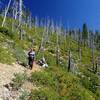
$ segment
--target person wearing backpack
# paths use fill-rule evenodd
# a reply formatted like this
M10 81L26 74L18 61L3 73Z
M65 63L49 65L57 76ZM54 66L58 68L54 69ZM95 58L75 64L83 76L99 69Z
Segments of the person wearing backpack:
M28 64L30 68L31 69L32 69L35 57L35 50L34 49L30 49L28 53Z

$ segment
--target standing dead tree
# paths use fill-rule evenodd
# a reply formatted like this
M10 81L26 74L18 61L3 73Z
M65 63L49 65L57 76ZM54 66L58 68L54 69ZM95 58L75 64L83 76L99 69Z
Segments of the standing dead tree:
M22 0L19 0L19 28L20 40L22 40L22 2L23 4Z
M14 20L15 20L17 19L18 15L18 0L14 0L12 6L12 18L14 19L12 22L12 33L14 30L16 29L14 29L16 24Z
M58 26L56 26L56 33L57 35L56 38L57 36L56 41L56 63L58 67L59 64L59 51L60 53L59 48L59 35L60 31Z
M70 37L71 39L71 34L69 34L68 41L68 61L67 68L68 72L72 72L74 75L77 71L77 66L76 65L78 64L75 64L75 61L71 52L71 41ZM79 40L77 38L79 37L74 38L78 40L77 41ZM69 33L69 30L68 31Z
M32 16L30 12L29 21L29 28L32 28Z
M94 35L92 31L91 33L91 49L92 61L92 69L87 69L90 71L94 73L97 73L98 66L98 62L97 57L95 60L95 56L94 49L95 51L94 39Z
M70 71L71 67L71 48L70 50L71 46L71 42L70 39L71 35L69 29L69 24L68 26L68 34L67 32L68 38L68 50L69 48L68 53L68 63L67 67L68 73ZM66 40L67 42L67 38L66 36Z
M66 50L67 46L66 48L66 43L67 35L67 31L68 30L64 29L64 50Z
M22 40L23 38L23 33L22 35L23 31L22 27L23 29L22 25L24 20L23 18L24 12L23 14L23 9L24 5L23 4L23 0L9 0L7 7L4 8L6 8L4 14L3 18L2 27L6 24L5 23L7 16L9 16L13 18L14 20L10 20L12 21L12 31L16 29L17 29L17 30L19 34L19 39ZM31 28L31 14L30 17L29 25ZM16 21L17 19L16 23L15 24L15 19Z
M34 20L35 20L35 26L34 24L35 28L35 33L37 33L37 28L39 25L39 21L37 15Z
M78 52L79 58L81 61L82 58L82 54L81 56L82 52L82 47L81 49L82 41L82 34L79 28L78 35Z
M5 11L4 18L3 17L2 28L4 26L6 19L9 8L11 4L11 1L13 0L9 0L8 6L7 7Z
M69 49L68 56L68 73L70 71L71 65L71 51Z
M37 56L40 51L41 51L44 58L44 56L45 46L48 41L49 33L49 29L50 23L48 19L46 26L44 26L44 29L42 38L41 43L39 47L39 49L37 53Z
M95 70L95 64L94 59L95 61L94 54L94 37L93 32L91 35L92 39L91 37L92 41L91 40L92 44L92 49L91 47L92 51L92 69Z
M99 62L100 58L98 56L96 59L95 67L96 65L95 69L95 73L99 72L98 71Z
M50 28L52 35L55 31L55 29L53 19L51 22L51 26Z

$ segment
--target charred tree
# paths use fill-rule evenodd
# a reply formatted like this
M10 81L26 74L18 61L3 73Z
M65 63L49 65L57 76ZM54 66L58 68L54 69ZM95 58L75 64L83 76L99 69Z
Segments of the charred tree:
M56 34L57 34L56 38L57 36L56 41L56 65L59 66L59 51L60 53L59 48L59 31L60 33L59 28L60 27L56 26Z
M92 34L92 49L91 47L92 51L92 69L95 70L95 64L94 59L95 61L94 56L94 36L92 32L91 36Z
M82 35L80 30L79 28L78 35L78 51L79 59L81 60L82 57L81 56L82 51L81 47L82 43Z
M8 6L7 7L5 11L4 18L2 24L2 28L4 26L7 15L10 5L12 0L9 0Z
M71 67L71 53L69 49L69 51L68 62L68 73L70 71Z

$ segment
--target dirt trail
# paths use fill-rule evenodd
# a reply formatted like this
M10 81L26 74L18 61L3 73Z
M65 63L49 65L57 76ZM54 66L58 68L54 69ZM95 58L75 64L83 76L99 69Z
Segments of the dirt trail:
M23 73L25 70L28 74L29 76L31 72L40 71L41 70L40 66L39 66L35 63L34 62L33 68L34 69L30 70L17 64L9 65L4 64L0 63L0 100L3 100L1 99L2 97L3 85L8 84L12 81L12 77L13 78L15 73Z

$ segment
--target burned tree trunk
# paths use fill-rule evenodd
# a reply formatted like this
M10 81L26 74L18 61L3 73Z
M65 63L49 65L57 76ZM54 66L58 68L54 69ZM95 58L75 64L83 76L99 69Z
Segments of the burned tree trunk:
M92 34L92 69L95 70L95 66L94 57L94 36Z
M57 27L56 32L57 36L55 37L57 37L56 42L56 46L57 44L56 49L56 63L58 67L59 65L59 55L60 51L59 46L59 35L61 31L60 32L60 27L57 26L56 29Z
M95 73L97 73L98 69L98 67L99 57L96 58L95 69Z
M56 54L56 63L58 67L59 64L59 41L58 30L57 32L57 41Z
M9 0L9 2L6 10L5 11L4 20L3 18L2 27L3 27L5 23L6 18L10 5L12 0Z
M20 29L19 30L20 40L22 40L22 0L19 0L19 25Z
M39 25L39 21L37 15L35 18L35 33L37 33L37 28Z
M82 51L81 47L82 43L82 34L79 29L78 36L78 52L79 58L81 61L82 56L81 58Z
M69 49L69 53L68 62L68 73L70 71L71 65L71 53Z
M41 43L39 47L39 49L37 53L38 56L39 50L40 52L41 50L44 57L44 52L45 46L48 41L49 28L49 24L50 24L48 21L47 26L44 26L44 29L42 38Z
M57 45L56 52L56 63L57 67L59 64L59 48L58 50L59 47Z

